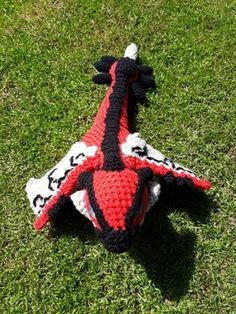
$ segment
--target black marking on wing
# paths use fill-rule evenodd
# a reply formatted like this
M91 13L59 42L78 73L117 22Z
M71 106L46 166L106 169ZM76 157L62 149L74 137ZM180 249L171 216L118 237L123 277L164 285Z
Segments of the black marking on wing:
M39 200L43 200L43 201L39 206L42 208L45 204L51 197L51 195L47 197L43 197L43 196L39 194L34 198L33 203L34 207L38 206L37 205L37 201Z
M190 173L194 175L194 172L190 170L184 168L180 166L176 167L175 163L170 159L166 158L163 159L165 160L158 160L152 157L149 156L145 157L146 159L156 161L154 162L165 164L166 166L170 166L170 163L173 170L178 171L182 170L182 171Z
M133 148L132 146L132 151L141 157L145 157L146 159L151 160L155 162L164 164L167 166L171 166L174 170L179 171L181 170L184 171L194 174L191 170L184 169L184 168L180 166L176 167L176 165L173 160L165 157L163 160L159 160L153 157L148 156L147 146L142 147L138 146L134 146Z
M62 181L65 180L65 179L67 175L71 170L72 169L69 169L65 171L64 176L58 179L57 182L57 188L59 189L60 186Z
M33 203L34 207L38 206L36 205L38 204L36 204L38 200L42 200L44 198L39 194L34 198Z
M164 160L159 160L155 158L148 156L147 155L146 159L151 160L152 160L158 163L162 163L168 166L169 166L167 162Z
M165 163L169 166L170 165L174 170L176 166L174 162L172 162L174 161L170 159L165 157L164 160Z
M180 167L175 168L175 170L178 170L176 171L181 170L182 170L186 172L188 172L194 175L194 172L188 169L183 169L185 168L178 166Z
M79 164L74 161L80 157L80 156L85 157L85 154L83 153L81 153L76 156L77 157L71 156L70 161L71 168L72 167L74 167L78 165Z
M132 152L136 153L138 155L141 157L147 156L147 147L145 146L143 147L137 146L133 147L132 148Z
M64 176L58 179L57 182L57 188L59 188L63 180L65 179L67 175L72 169L69 169L65 171Z
M52 175L57 169L58 168L53 169L48 175L48 189L52 191L54 191L53 186L52 188L52 183L57 183L57 188L59 188L61 184L61 182L65 179L67 174L76 166L79 164L75 160L82 156L83 157L85 157L85 154L83 153L81 153L76 156L71 156L70 161L70 166L73 168L66 170L63 176L57 179L58 178L53 178Z
M48 177L47 177L49 182L48 183L48 189L52 191L54 191L54 190L51 185L51 184L56 181L53 180L56 180L52 177L50 176L58 169L56 168L52 170L48 175Z

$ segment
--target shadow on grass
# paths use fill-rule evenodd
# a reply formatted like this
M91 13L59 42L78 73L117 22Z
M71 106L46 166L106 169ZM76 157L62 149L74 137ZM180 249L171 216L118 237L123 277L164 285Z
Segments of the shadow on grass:
M189 288L189 283L192 277L195 265L195 247L197 235L185 228L179 232L174 229L168 216L172 210L185 212L194 223L203 224L208 222L211 214L217 206L210 197L201 191L186 189L165 189L158 203L150 210L140 231L134 241L129 253L132 258L138 263L143 265L149 278L155 286L161 290L163 299L179 301L187 292ZM69 200L65 210L61 210L53 220L51 225L50 236L54 238L65 236L77 237L83 241L95 245L98 241L95 231L90 221L79 213L74 207L71 201Z
M65 206L65 207L61 209L51 222L51 227L48 235L52 238L57 238L62 236L73 237L78 237L82 241L92 243L96 243L97 239L92 223L77 210L75 208L71 200L69 198L68 201Z
M155 286L161 290L162 295L165 300L174 300L179 301L187 292L189 288L189 283L192 277L195 265L195 254L196 234L186 229L178 232L174 229L167 214L174 210L184 210L195 223L205 223L209 220L211 212L216 208L216 204L205 194L194 190L186 189L184 190L166 190L158 202L147 215L143 226L134 242L129 254L139 263L143 265L149 278Z

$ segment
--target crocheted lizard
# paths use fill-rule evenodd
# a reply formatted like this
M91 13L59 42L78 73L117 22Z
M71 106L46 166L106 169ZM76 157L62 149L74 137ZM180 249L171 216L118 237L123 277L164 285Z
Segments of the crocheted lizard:
M73 201L75 207L92 222L105 247L113 252L122 252L127 249L143 221L147 211L159 198L161 187L160 180L168 183L172 182L178 185L189 185L199 189L205 190L209 189L211 185L208 181L200 179L190 170L167 158L161 153L149 145L136 133L130 134L128 127L128 120L127 107L131 96L136 98L137 102L145 102L145 89L153 87L154 81L151 68L145 65L138 65L136 61L137 55L137 46L132 44L127 47L124 57L119 59L109 56L102 57L100 61L95 64L96 69L102 72L94 77L94 82L100 84L106 84L110 86L97 114L93 125L80 142L75 143L61 161L40 179L31 178L27 183L26 190L32 208L38 216L34 225L37 230L42 229L58 212L61 208L65 208L69 198Z

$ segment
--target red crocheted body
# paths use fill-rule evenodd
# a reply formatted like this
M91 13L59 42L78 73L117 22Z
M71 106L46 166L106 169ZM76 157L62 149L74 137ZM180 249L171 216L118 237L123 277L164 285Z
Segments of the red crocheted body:
M125 230L125 218L129 208L131 208L137 187L138 181L138 177L137 173L128 169L120 171L106 171L102 170L94 172L93 185L96 199L98 204L102 211L104 217L109 226L116 230L121 229Z
M147 74L151 70L144 67L137 66L134 61L128 58L122 58L118 62L114 62L110 68L105 67L104 71L111 84L102 102L93 124L89 130L82 139L83 145L68 156L62 167L63 171L62 175L53 177L57 168L47 173L49 196L36 195L33 201L39 197L45 201L42 213L35 222L35 227L39 230L63 208L70 196L79 190L85 190L84 199L88 216L91 220L106 247L114 252L122 252L127 248L131 240L145 216L152 190L148 184L155 176L159 179L167 178L166 182L171 180L179 184L187 183L201 189L209 189L211 185L208 181L202 180L197 177L189 170L169 160L159 152L155 153L153 148L140 138L131 134L128 129L128 118L127 113L128 97L138 96L142 98L144 91L141 86L148 87L151 81ZM52 184L57 185L57 189L52 190ZM156 190L155 197L155 202L159 195Z
M101 147L101 144L103 140L105 135L105 131L106 123L105 124L106 115L110 105L110 96L113 92L113 88L116 82L115 70L117 63L116 61L111 67L109 72L112 78L112 82L101 104L93 124L89 130L82 139L87 145L95 145L98 147L98 151ZM120 145L129 134L128 127L127 105L128 101L128 90L123 100L119 123L119 134L118 136L119 140Z

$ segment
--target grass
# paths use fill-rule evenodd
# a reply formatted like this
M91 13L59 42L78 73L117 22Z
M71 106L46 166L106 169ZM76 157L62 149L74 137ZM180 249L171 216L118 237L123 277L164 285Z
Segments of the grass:
M3 1L0 6L0 32L1 174L1 232L0 313L9 313L187 313L235 313L236 304L235 271L235 172L236 168L235 43L235 7L233 1L133 1ZM122 55L125 47L133 41L139 45L142 60L153 67L157 83L157 90L149 95L149 107L139 107L137 126L146 140L166 154L210 179L214 187L206 196L180 197L171 205L167 200L155 206L148 215L142 230L130 251L118 256L106 251L97 239L89 222L73 213L64 219L64 223L49 227L41 233L36 233L32 226L34 219L24 192L25 184L30 177L40 177L59 160L73 143L82 137L91 124L100 102L105 94L107 88L94 86L90 79L95 72L91 65L104 54Z

